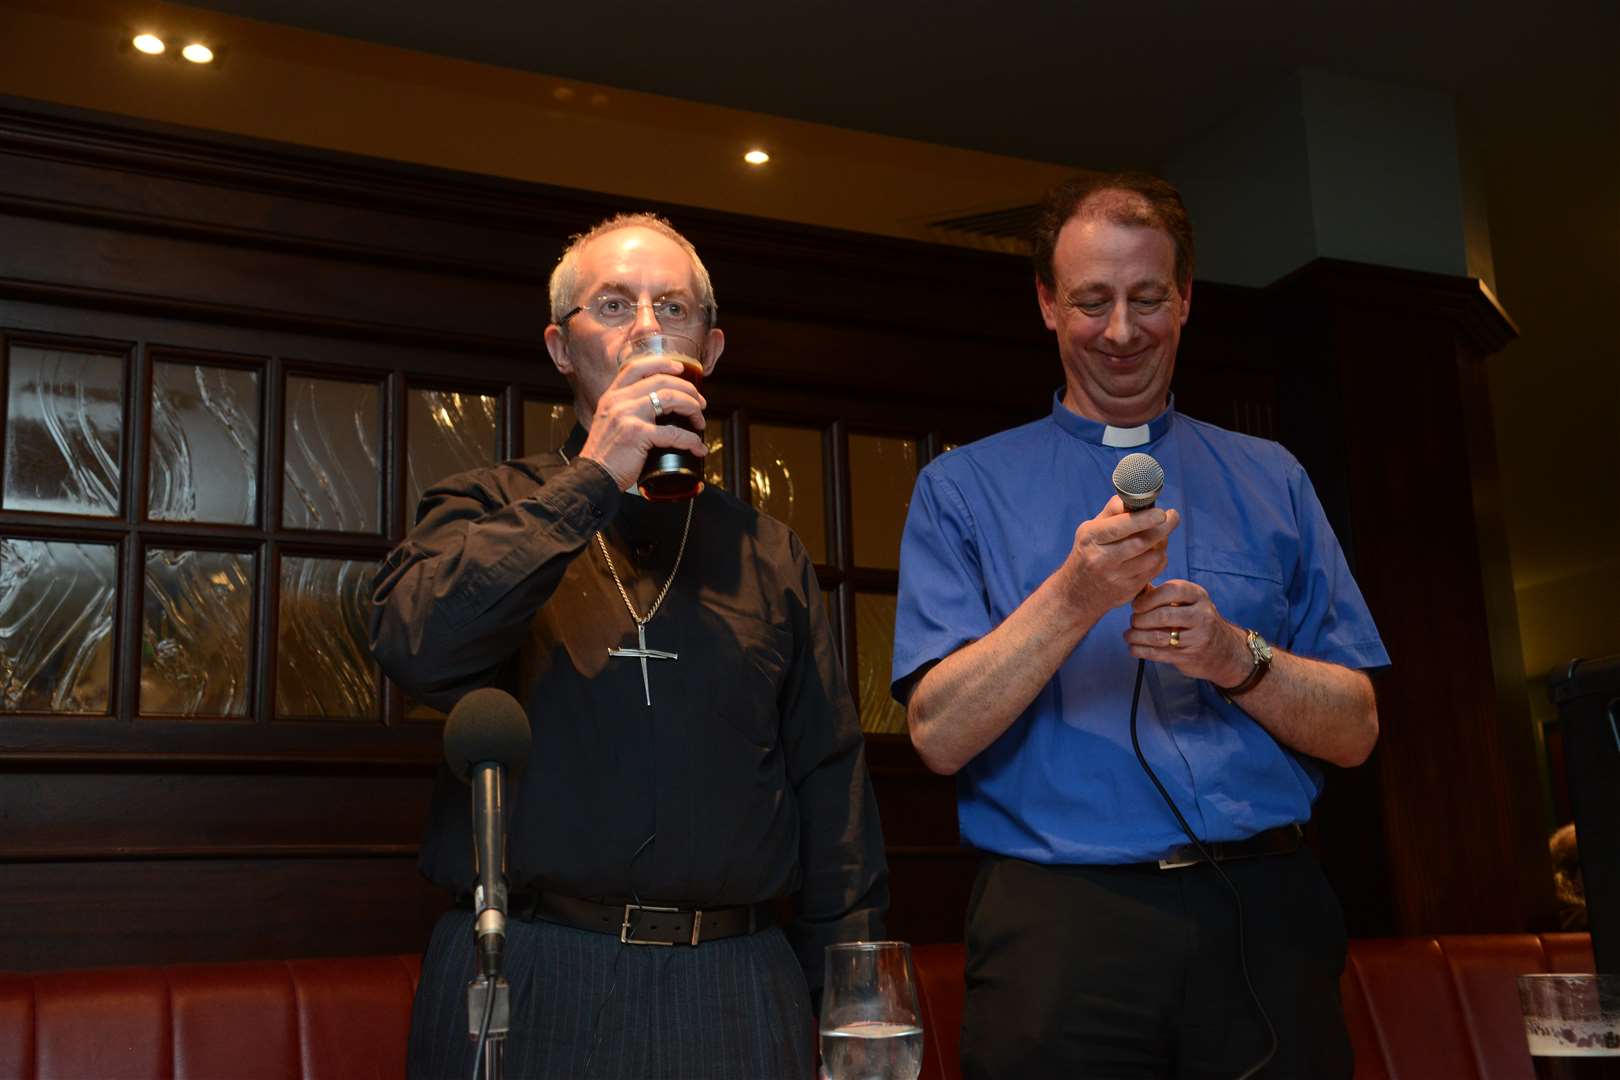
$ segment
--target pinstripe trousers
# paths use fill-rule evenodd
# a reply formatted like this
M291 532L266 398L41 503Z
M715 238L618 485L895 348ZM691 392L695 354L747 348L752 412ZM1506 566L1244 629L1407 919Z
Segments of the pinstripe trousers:
M781 929L701 944L698 948L623 945L614 937L543 922L510 920L504 965L511 988L511 1032L506 1042L505 1069L508 1080L636 1080L706 1078L717 1080L809 1080L812 1074L813 1021L804 975ZM468 1037L466 986L476 973L471 912L457 909L442 916L432 935L413 1009L408 1072L410 1080L439 1080L469 1077L476 1048Z

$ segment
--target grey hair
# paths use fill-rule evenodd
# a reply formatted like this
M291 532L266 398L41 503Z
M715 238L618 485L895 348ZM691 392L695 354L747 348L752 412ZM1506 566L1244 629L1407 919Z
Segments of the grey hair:
M601 222L586 232L574 235L550 276L549 285L550 318L553 323L558 323L579 302L576 296L579 254L588 243L602 236L622 229L640 227L659 233L681 247L690 256L697 292L697 302L704 308L709 328L716 324L718 310L710 277L694 246L664 218L650 213L621 213Z

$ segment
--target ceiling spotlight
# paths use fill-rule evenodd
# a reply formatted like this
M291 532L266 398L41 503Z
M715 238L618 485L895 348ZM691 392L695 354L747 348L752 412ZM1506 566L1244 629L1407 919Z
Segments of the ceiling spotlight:
M749 164L755 166L760 166L770 161L770 155L762 149L755 148L750 150L744 154L744 160Z
M185 46L181 55L188 61L199 64L205 64L211 62L214 58L214 52L207 46L200 43L192 43Z
M148 55L159 55L165 51L165 43L155 35L142 33L133 38L132 43L137 50Z

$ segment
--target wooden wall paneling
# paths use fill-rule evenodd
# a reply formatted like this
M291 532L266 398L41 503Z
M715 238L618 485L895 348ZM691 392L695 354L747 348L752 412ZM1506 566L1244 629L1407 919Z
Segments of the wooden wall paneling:
M1318 412L1337 433L1347 498L1329 511L1348 517L1358 579L1394 663L1379 679L1381 733L1375 776L1340 793L1356 803L1338 807L1363 830L1381 823L1381 836L1366 835L1354 860L1369 874L1387 865L1386 903L1399 933L1522 931L1552 926L1553 908L1536 756L1519 651L1499 508L1488 496L1496 471L1487 403L1477 389L1480 360L1512 337L1512 325L1472 281L1321 261L1279 287L1277 301L1298 314L1295 363L1319 367L1338 406Z
M412 952L423 948L435 919L447 906L447 897L417 874L414 854L292 855L282 858L145 858L84 861L32 861L5 864L0 887L0 970L42 970L137 964L231 961Z

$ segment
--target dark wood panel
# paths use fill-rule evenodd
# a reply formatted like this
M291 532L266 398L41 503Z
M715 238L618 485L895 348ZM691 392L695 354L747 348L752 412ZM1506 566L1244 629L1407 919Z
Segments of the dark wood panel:
M1482 378L1479 350L1511 333L1511 327L1469 282L1324 262L1286 284L1276 297L1293 322L1290 343L1300 370L1320 372L1322 383L1297 398L1315 404L1327 438L1305 439L1322 461L1319 485L1334 521L1352 537L1355 572L1394 664L1377 679L1382 738L1372 766L1334 795L1319 823L1330 871L1372 921L1392 917L1399 934L1551 929L1554 917L1536 754L1524 686L1499 507L1489 495L1496 473L1486 402L1470 385ZM1290 416L1294 431L1308 427L1310 415ZM1334 477L1342 478L1343 498L1336 497Z
M162 770L149 767L24 769L12 764L0 768L0 819L8 825L0 840L0 863L28 860L152 857L264 853L292 848L354 853L387 851L414 855L431 793L432 768L303 771L279 762L274 767Z
M212 859L99 862L35 862L0 866L0 970L36 970L117 965L230 961L423 951L434 920L448 905L445 895L419 878L414 857L396 856L369 858Z

